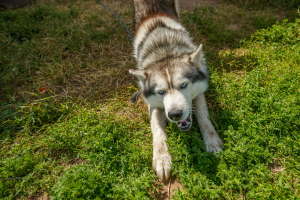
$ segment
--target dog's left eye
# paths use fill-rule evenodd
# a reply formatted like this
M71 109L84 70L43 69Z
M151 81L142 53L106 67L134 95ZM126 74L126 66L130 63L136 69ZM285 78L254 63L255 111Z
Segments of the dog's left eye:
M181 86L181 88L186 88L188 84L187 83L183 83Z
M165 92L161 90L157 92L159 93L157 94L159 94L163 95L164 93Z

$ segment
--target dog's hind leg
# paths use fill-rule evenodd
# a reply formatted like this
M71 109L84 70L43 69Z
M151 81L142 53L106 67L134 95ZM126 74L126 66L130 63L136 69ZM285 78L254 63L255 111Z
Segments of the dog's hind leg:
M152 162L153 169L156 173L160 180L168 180L170 176L171 172L171 157L168 151L167 145L166 143L167 135L165 131L166 125L166 120L164 117L163 109L156 108L152 108L150 107L149 109L150 115L151 131L153 135L153 164Z
M204 143L205 143L207 152L218 152L222 151L222 147L223 143L211 122L209 118L209 114L208 109L206 102L205 97L203 93L200 93L193 101L193 103L196 109L196 116L201 133L202 134Z

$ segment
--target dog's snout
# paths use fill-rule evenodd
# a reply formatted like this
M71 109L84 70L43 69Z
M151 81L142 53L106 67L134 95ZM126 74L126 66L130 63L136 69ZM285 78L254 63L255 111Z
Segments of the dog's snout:
M172 120L177 121L181 118L182 114L182 110L174 110L176 111L172 111L168 113L168 117Z

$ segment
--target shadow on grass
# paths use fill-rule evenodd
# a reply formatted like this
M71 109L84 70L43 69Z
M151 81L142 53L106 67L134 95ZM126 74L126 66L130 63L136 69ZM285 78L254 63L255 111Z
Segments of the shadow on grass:
M57 95L64 97L72 97L75 99L88 99L93 102L102 99L113 98L118 90L123 90L129 83L134 82L134 77L129 75L128 70L134 67L134 62L131 54L132 50L128 35L124 34L124 28L117 19L113 18L110 13L95 2L95 7L91 6L90 2L85 2L75 1L67 5L61 4L56 2L42 3L35 6L34 5L21 9L0 12L0 65L4 66L0 69L1 79L1 89L0 102L17 102L24 99L29 101L33 99L26 99L24 94L27 92L37 93L41 87L51 90ZM127 7L119 7L112 3L107 5L114 6L127 24L132 25L130 11Z
M59 88L61 93L68 87L75 86L68 92L75 98L81 97L85 98L90 97L91 101L99 98L120 101L121 97L115 94L124 86L124 92L130 93L132 89L131 85L134 80L132 76L128 76L127 69L134 67L130 52L131 48L125 34L126 42L120 42L118 37L122 38L124 29L112 21L101 21L97 24L97 13L89 13L88 23L78 27L80 11L71 6L67 10L67 18L70 17L69 27L64 27L57 41L61 41L63 48L51 57L53 51L51 44L56 42L49 37L41 37L39 41L42 45L45 40L51 40L47 47L49 51L38 54L44 47L34 48L32 35L39 34L46 27L29 29L18 35L17 28L12 26L12 34L5 35L6 39L11 39L15 40L10 49L12 54L17 52L22 55L21 64L19 58L10 59L6 58L5 62L9 60L11 62L3 72L5 76L5 85L2 95L5 105L10 97L14 98L14 94L9 88L18 85L22 85L21 89L34 91L36 87L47 84L50 79L49 87ZM209 48L207 55L209 64L219 73L242 73L250 71L257 65L257 60L252 56L243 52L236 52L224 55L223 51L227 50L231 52L240 46L240 40L249 38L256 29L240 33L226 30L224 26L220 26L220 21L215 23L213 16L217 12L210 8L201 8L199 13L195 12L184 16L192 20L185 22L196 39L203 35L204 44ZM221 181L217 174L220 163L219 158L206 152L199 129L195 125L190 132L179 132L174 125L168 128L168 141L173 159L173 174L185 180L186 186L192 188L194 183L204 178L214 185L221 186ZM14 129L14 125L27 127L32 134L39 135L43 130L43 125L50 126L58 121L61 116L65 117L70 111L61 104L51 104L34 105L24 109L24 114L28 109L32 112L17 117L19 124L9 124L9 130L5 130L6 134L1 135L7 149L17 136L24 137L13 133L18 130ZM216 87L222 83L211 82L210 88L206 94L207 101L209 105L212 118L215 119L214 124L223 141L227 138L222 134L231 127L236 131L239 127L239 123L234 120L234 115L231 109L224 107L220 101ZM42 12L47 8L43 7L38 10L30 10L35 22L39 20L43 21L50 17L58 18L65 17L65 13L47 12ZM77 144L67 137L62 141L67 144L62 146L57 152L53 151L53 157L60 157L59 151L71 158L75 151L63 151L63 149L77 148ZM27 77L17 76L23 73L23 60L27 55L32 56L28 58L26 67L30 67L33 61L38 64ZM264 18L250 18L257 21L256 28L269 28L275 20L262 21ZM20 13L9 13L11 19L2 23L3 27L17 19L18 14L25 14L21 10ZM85 28L95 35L91 38L99 41L95 43L86 43L91 35L82 33L80 28ZM111 36L108 29L115 26L116 34ZM57 137L54 141L58 141L64 131L57 130ZM145 158L147 166L151 165L151 155ZM11 110L3 110L3 115L10 115ZM27 47L21 51L17 51L21 44ZM94 32L90 27L97 27L100 32ZM140 154L139 147L134 147L137 153L132 155ZM186 177L189 172L193 173L195 177ZM57 66L52 65L51 59L54 59ZM108 43L102 44L103 40L111 40ZM77 142L81 138L74 136ZM96 124L89 124L88 127L92 127ZM83 122L80 128L87 124ZM126 60L120 64L119 60ZM40 81L34 82L36 77ZM34 51L27 52L28 48ZM34 166L29 162L31 169ZM72 43L74 39L78 43ZM107 26L102 25L109 22ZM61 102L66 103L67 99ZM35 57L35 53L40 56ZM18 64L16 68L13 64ZM247 70L243 66L248 66ZM11 87L11 83L16 84ZM94 148L98 148L97 143Z
M185 179L184 182L192 185L183 185L189 187L193 187L193 181L197 181L197 178L193 180L193 177L187 177L187 174L191 172L195 176L200 176L204 177L211 182L212 185L220 186L222 184L220 178L217 176L219 164L219 156L212 153L207 153L206 150L201 133L196 121L196 116L193 116L194 121L193 126L191 130L187 132L183 132L178 130L177 126L173 124L169 124L167 131L168 133L168 139L169 149L172 156L173 168L172 166L174 176L178 176L180 179ZM234 115L230 109L224 109L220 104L217 93L214 93L214 83L210 85L209 94L206 93L207 101L211 108L210 111L213 124L215 127L217 132L225 144L226 140L225 135L222 133L230 128L228 127L233 127L233 129L237 130L239 126L239 122L234 120ZM222 150L226 151L226 148Z

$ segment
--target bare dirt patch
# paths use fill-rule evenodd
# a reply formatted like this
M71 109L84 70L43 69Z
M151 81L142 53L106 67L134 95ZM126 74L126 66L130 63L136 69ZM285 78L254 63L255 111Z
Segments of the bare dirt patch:
M285 170L286 168L283 167L273 162L274 163L269 163L269 167L273 174L274 173L279 174Z
M163 182L157 182L156 184L157 186L162 184L163 186L158 189L157 188L158 197L157 195L158 200L164 200L169 199L177 192L178 188L181 190L183 189L183 185L177 180L173 177L171 177L170 180Z
M239 30L239 28L240 30L239 25L235 24L230 24L228 27L230 30L235 31Z
M43 195L36 197L31 198L31 200L50 200L50 196L46 194L43 194Z
M21 7L24 6L32 0L0 0L0 5L1 7L5 5L10 6L13 8Z
M180 0L179 2L181 10L191 11L195 9L198 6L210 6L216 8L218 8L220 5L218 1L216 0Z

